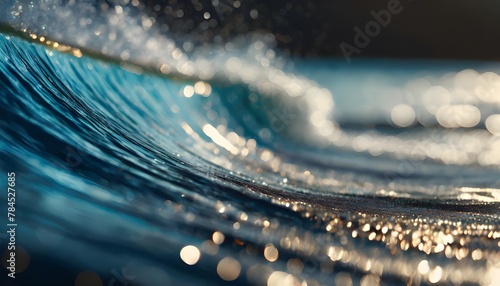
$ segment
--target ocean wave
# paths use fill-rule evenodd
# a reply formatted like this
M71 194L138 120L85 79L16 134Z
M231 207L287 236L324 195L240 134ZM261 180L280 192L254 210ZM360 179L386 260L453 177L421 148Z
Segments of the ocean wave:
M429 283L490 284L498 271L500 231L498 227L500 145L496 124L499 108L495 91L499 80L495 65L466 62L443 63L439 70L423 63L392 61L367 61L347 67L339 61L330 60L328 65L309 60L283 60L256 35L231 51L212 46L190 53L181 52L175 42L168 51L163 44L145 44L149 40L169 42L168 36L152 34L136 14L116 22L127 24L122 31L143 27L126 42L108 40L113 31L99 31L107 38L98 42L91 26L75 33L73 24L59 25L71 19L79 24L82 17L59 10L54 22L29 20L38 12L34 9L12 20L1 17L18 33L0 35L0 91L3 104L0 137L1 169L5 172L16 171L20 186L18 209L22 247L33 256L50 257L77 269L92 268L107 284L113 265L124 265L131 282L141 285L188 284L220 285L224 281L255 285L320 285ZM94 19L90 25L113 29L111 16ZM120 9L112 9L115 17L125 17ZM82 14L89 10L67 8Z

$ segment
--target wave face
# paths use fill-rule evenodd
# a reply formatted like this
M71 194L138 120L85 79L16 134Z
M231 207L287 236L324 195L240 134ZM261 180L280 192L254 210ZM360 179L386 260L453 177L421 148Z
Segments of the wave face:
M231 48L203 47L196 51L182 52L169 38L142 27L146 39L154 38L157 43L149 45L109 41L93 41L91 27L78 33L56 23L71 18L63 8L48 22L54 23L43 36L44 17L34 22L26 10L12 19L0 18L16 30L28 32L29 40L0 33L0 92L1 96L0 167L3 173L15 171L18 182L19 243L33 259L26 272L38 267L36 257L48 257L76 271L91 269L94 273L82 272L77 279L97 278L102 285L117 281L116 269L121 269L120 281L137 285L219 285L229 280L238 285L309 285L494 284L499 271L500 142L499 131L498 65L464 62L442 63L438 69L425 62L374 60L361 60L348 66L337 60L324 61L280 59L264 35L253 35ZM76 13L97 13L93 10L67 8ZM112 12L122 15L126 9L116 8ZM99 25L97 16L90 25ZM135 22L125 21L130 29ZM108 35L117 31L100 31Z

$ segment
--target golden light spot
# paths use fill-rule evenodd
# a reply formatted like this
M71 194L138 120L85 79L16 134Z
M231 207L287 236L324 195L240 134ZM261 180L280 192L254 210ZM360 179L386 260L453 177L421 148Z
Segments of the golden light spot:
M228 257L226 257L219 262L217 266L217 272L221 279L225 280L226 281L232 281L238 278L240 274L241 270L241 268L240 263L236 260L232 258Z
M218 245L219 245L223 243L225 238L224 234L218 231L217 231L213 233L212 238L213 242Z
M486 127L488 131L494 135L499 135L500 137L500 114L493 114L495 115L491 115L486 119L485 124Z
M183 95L187 98L189 98L193 96L194 94L194 90L193 86L187 85L186 85L183 90Z
M341 259L344 253L344 251L342 247L332 247L334 246L330 247L329 248L327 252L327 256L333 261L337 261Z
M115 5L115 10L117 14L121 14L123 12L123 8L121 6L117 5L116 7Z
M443 272L441 267L437 266L436 268L432 270L429 274L429 282L434 283L436 283L440 281L442 277Z
M463 127L467 128L476 126L480 121L481 117L481 113L479 109L472 105L442 105L437 111L436 118L440 125L446 128L452 128Z
M72 48L72 53L74 56L79 58L83 56L82 52L78 49L74 48L73 50Z
M199 259L201 254L197 247L196 247L192 245L188 245L181 249L180 254L181 259L188 265L193 265L197 263Z
M178 48L176 48L172 53L172 57L177 60L181 58L183 54L181 50Z
M376 235L376 234L377 233L373 232L369 234L371 235L368 236L368 238L370 241L374 239L375 239Z
M84 271L79 274L75 280L75 286L103 286L103 283L100 277L96 273L89 271Z
M352 279L349 273L345 272L341 272L337 274L335 278L335 284L338 285L351 286L353 285L352 280Z
M394 107L391 112L391 119L394 124L399 127L407 127L411 125L415 122L416 116L416 114L414 110L411 106L404 104L399 104Z
M267 286L282 286L284 281L289 274L285 272L279 271L274 271L269 277L267 281Z
M202 81L197 81L194 86L194 91L198 94L207 97L211 94L212 90L210 84L206 83Z
M236 155L238 154L238 149L232 144L224 137L222 136L216 128L209 124L205 124L203 127L203 131L207 136L211 138L213 142L229 151L231 154Z
M474 250L471 254L472 259L475 260L480 260L482 257L482 251L479 249L475 249L477 250Z
M273 262L277 260L279 256L279 252L277 248L272 244L267 244L264 250L264 256L268 261Z
M468 249L464 247L461 248L456 252L455 257L459 260L463 259L463 258L467 257L468 253Z
M261 152L260 156L261 160L264 160L262 161L266 162L270 160L274 157L272 152L266 149L265 149Z
M436 253L438 253L444 250L445 246L444 248L444 244L439 244L435 246L434 251Z
M246 221L248 220L248 216L245 212L241 212L240 215L240 220L242 221Z
M247 156L249 154L249 150L247 148L243 148L241 151L241 153L243 156Z
M429 265L427 260L423 260L418 264L417 268L418 272L423 275L427 274L429 271L430 270Z
M487 284L485 283L484 285L494 286L498 285L498 277L500 277L500 267L491 263L488 268L488 270L485 277L486 279L486 281L490 282Z
M171 71L171 67L169 65L165 64L163 64L162 66L161 64L160 71L161 73L166 74L170 73Z
M360 282L360 285L363 286L378 286L380 282L380 277L376 275L372 274L368 274L364 276L363 276Z
M362 229L363 232L368 232L370 229L370 223L369 225L368 223L364 225Z

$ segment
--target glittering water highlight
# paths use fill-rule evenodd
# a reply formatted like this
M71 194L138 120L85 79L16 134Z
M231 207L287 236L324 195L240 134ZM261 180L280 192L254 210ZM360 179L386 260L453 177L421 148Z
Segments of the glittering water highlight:
M499 83L498 67L492 64L466 62L442 63L438 69L424 62L364 61L347 67L334 59L325 64L306 60L284 60L278 56L268 35L247 36L236 48L226 44L188 50L163 34L155 34L153 24L133 13L134 1L130 5L99 12L67 6L45 6L55 16L49 21L31 21L33 15L43 15L38 8L11 9L8 32L17 36L2 34L0 40L2 111L1 146L3 172L14 168L24 183L18 212L23 222L24 247L30 252L56 257L83 269L92 264L98 275L109 272L109 264L126 261L134 283L145 285L176 283L184 285L218 285L224 281L254 285L346 285L464 283L487 285L498 282L500 230L498 226L500 143L498 135ZM83 22L87 13L108 15ZM85 272L79 279L90 279ZM73 21L62 27L57 23Z

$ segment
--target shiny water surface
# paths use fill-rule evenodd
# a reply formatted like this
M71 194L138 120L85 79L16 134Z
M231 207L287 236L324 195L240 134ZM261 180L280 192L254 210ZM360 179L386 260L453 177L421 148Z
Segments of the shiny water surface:
M447 285L496 285L500 272L500 96L500 64L477 62L447 62L384 60L358 60L348 65L344 60L287 59L273 48L274 38L267 34L251 34L200 46L193 38L175 39L142 14L138 0L105 6L71 1L45 1L37 6L27 1L6 1L0 14L4 32L0 36L0 93L1 97L0 168L4 173L15 171L19 186L17 208L22 254L56 259L81 272L75 279L76 284L108 285L111 268L123 265L126 281L138 285L219 285L232 282L238 285Z

